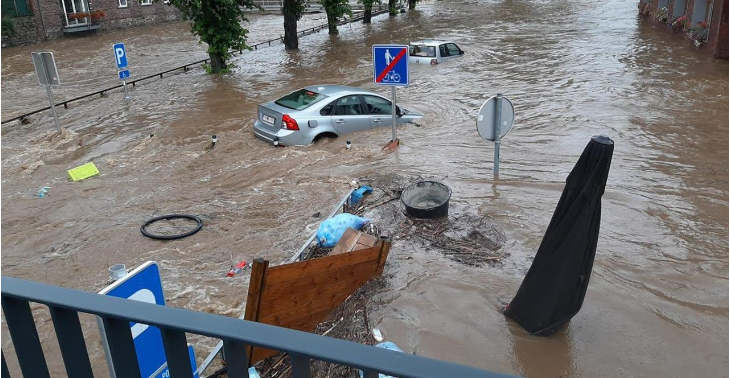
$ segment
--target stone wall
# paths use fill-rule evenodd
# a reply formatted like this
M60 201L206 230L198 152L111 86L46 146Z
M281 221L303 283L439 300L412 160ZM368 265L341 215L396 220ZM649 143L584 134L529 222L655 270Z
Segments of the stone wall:
M30 44L39 41L44 37L42 27L40 24L40 18L35 14L30 16L18 17L12 18L15 22L15 33L11 36L3 36L2 41L2 46L8 45L13 46Z

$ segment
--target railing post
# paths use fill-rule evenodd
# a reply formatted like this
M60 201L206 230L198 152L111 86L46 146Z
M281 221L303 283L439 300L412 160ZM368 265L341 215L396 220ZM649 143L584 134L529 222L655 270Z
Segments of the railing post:
M56 307L50 307L49 309L56 333L67 374L70 377L83 377L93 378L93 374L84 338L82 329L77 312Z
M20 300L3 296L1 302L3 312L11 338L13 342L23 377L44 378L50 378L49 372L33 317L28 301Z
M290 356L292 368L292 373L294 378L311 378L310 361L308 357L302 355L292 354Z
M116 378L141 378L137 356L132 337L129 321L117 319L103 318L103 324L105 333L107 337L109 349L112 359L112 363Z
M160 329L168 366L171 377L185 377L192 378L192 366L189 357L185 332L168 329Z
M249 358L246 351L247 347L243 343L231 340L224 340L223 351L226 356L227 376L230 378L249 378L248 369L248 364Z

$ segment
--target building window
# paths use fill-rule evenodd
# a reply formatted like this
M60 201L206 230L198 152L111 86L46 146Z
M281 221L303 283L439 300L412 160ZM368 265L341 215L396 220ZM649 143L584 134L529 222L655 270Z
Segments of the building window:
M140 0L140 5L152 5L152 0Z
M128 7L128 5L127 0L118 0L119 4L119 8L124 8Z
M1 9L3 17L4 16L16 17L21 16L27 16L32 15L32 13L26 1L27 0L2 0L1 3L2 9Z

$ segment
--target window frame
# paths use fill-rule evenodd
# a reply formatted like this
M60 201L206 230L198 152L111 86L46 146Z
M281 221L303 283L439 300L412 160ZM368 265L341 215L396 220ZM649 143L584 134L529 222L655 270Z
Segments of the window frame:
M462 54L463 50L461 50L459 46L454 43L446 43L446 48L449 53L449 56L458 56ZM456 55L452 54L452 53L449 46L452 45L456 48L457 53Z
M366 115L383 116L392 116L392 102L389 100L379 96L375 95L366 94L362 96L362 101L365 105L365 109L367 109ZM370 110L370 105L367 100L367 98L375 98L384 101L388 104L387 113L372 113Z
M139 0L140 7L141 6L149 6L153 5L153 1L151 0Z
M334 105L331 112L331 116L339 116L337 117L346 116L363 116L369 114L365 111L366 107L363 106L363 100L361 94L350 94L346 95L340 97L334 101L333 100ZM357 105L359 105L360 113L358 114L336 114L338 103L342 100L348 98L357 98ZM354 105L356 104L351 104Z
M128 0L118 0L118 8L128 8L129 4ZM121 3L124 2L124 4Z

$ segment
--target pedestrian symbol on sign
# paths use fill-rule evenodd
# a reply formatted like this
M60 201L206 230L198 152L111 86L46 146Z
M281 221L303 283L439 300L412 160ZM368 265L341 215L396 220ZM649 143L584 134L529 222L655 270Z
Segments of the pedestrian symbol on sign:
M390 54L389 49L386 49L385 56L386 64L389 65L390 65L391 62L393 58L394 57Z

